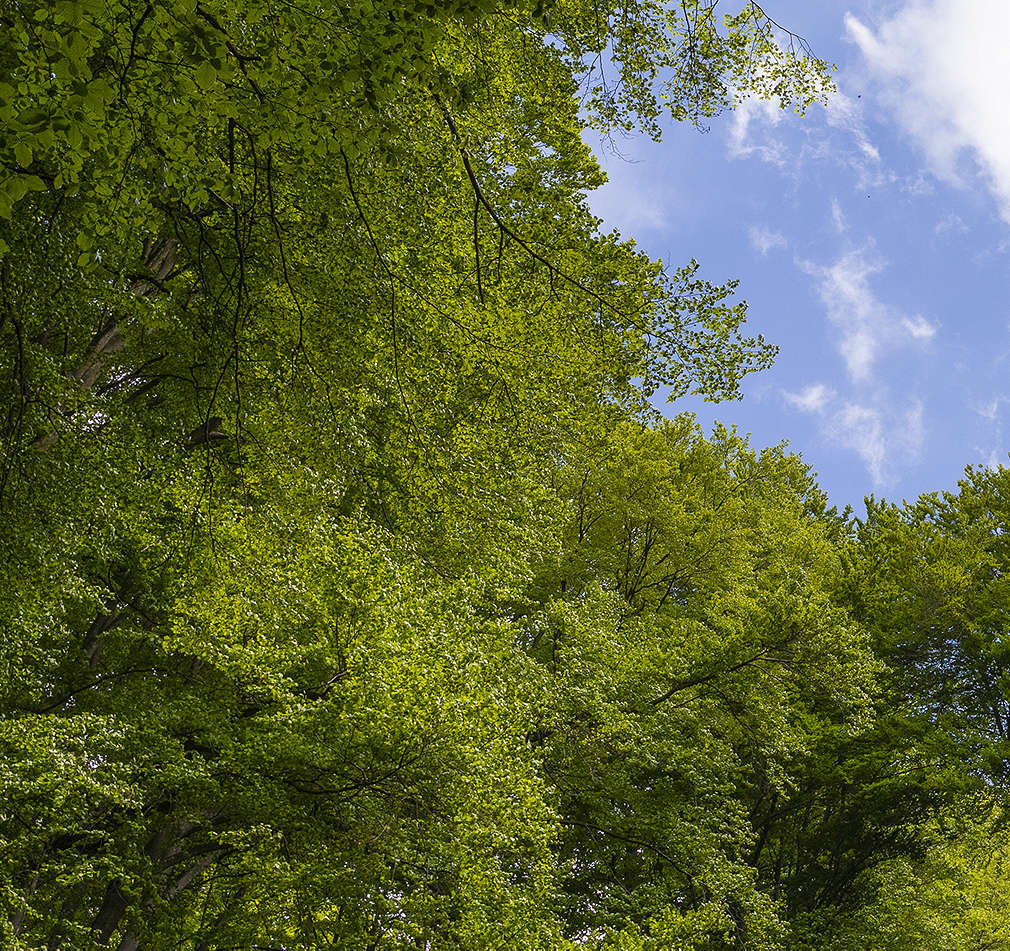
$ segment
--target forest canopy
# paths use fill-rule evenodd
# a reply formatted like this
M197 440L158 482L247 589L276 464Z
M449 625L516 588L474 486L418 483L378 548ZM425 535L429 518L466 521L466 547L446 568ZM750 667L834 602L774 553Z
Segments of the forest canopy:
M591 215L585 196L605 180L581 133L638 129L657 138L666 120L704 125L751 95L800 113L831 94L830 68L752 2L724 15L711 0L505 0L180 1L14 0L0 5L0 566L0 932L4 949L563 949L763 951L1008 947L1005 798L1008 717L1005 589L1007 471L968 471L959 491L900 507L869 499L865 518L833 509L799 456L653 409L654 392L736 399L742 378L771 364L776 348L748 329L735 281L712 282L695 260L668 270Z

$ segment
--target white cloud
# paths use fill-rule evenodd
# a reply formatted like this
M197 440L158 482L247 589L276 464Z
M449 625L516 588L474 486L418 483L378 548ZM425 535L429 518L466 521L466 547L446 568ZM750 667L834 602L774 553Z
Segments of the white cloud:
M832 198L831 206L832 220L836 231L840 234L847 230L847 221L837 198Z
M985 422L982 424L985 430L982 445L976 444L975 450L979 457L988 468L995 468L1000 465L1010 466L1010 461L1007 457L1007 445L1003 438L1003 421L1000 409L1003 405L1010 402L1010 398L999 394L988 399L971 404L972 408Z
M971 405L974 412L985 421L987 432L985 439L986 445L978 445L974 447L979 459L985 459L983 464L989 468L995 468L1000 465L1009 466L1006 446L1003 439L1003 429L1000 411L1001 405L1009 401L1006 396L997 395L985 401Z
M617 140L588 131L583 138L595 153L606 175L606 184L585 194L592 213L603 220L605 229L615 228L625 235L648 230L663 230L684 214L683 198L676 186L677 174L660 174L660 168L670 171L673 167L669 149L664 150L643 136Z
M873 367L883 350L900 345L910 337L925 342L934 336L936 328L920 315L909 317L882 301L871 286L871 279L885 269L886 264L870 242L862 248L845 252L830 266L822 266L807 262L799 262L800 266L817 280L818 289L829 319L840 330L840 338L837 345L851 380L856 383L866 383L871 379Z
M934 228L934 233L938 236L946 234L964 234L968 232L969 228L960 216L953 212L949 212L938 221Z
M902 318L901 324L911 337L918 340L931 340L935 335L937 330L936 326L932 324L919 314L911 318L907 317Z
M733 110L729 134L729 153L732 158L745 158L754 155L771 164L782 166L786 164L786 150L784 144L768 134L768 127L776 127L783 118L783 111L777 98L766 100L748 97ZM755 129L764 134L760 139L754 134Z
M925 439L922 401L914 400L905 409L896 411L881 405L869 405L847 402L836 411L824 427L829 439L859 455L876 486L887 487L896 480L898 465L919 461Z
M806 387L797 393L782 391L783 398L795 409L818 417L821 433L828 442L855 452L863 462L875 486L885 488L893 484L901 466L920 459L925 439L922 401L916 398L901 406L884 391L878 391L859 401L838 398L834 391L821 382Z
M853 15L846 15L846 27L882 87L884 101L904 129L926 153L933 173L951 182L964 184L964 161L967 157L977 165L995 198L1005 220L1010 221L1010 128L1006 108L1010 87L1007 71L1007 37L1010 33L1010 4L1005 0L908 0L898 13L874 31Z
M839 348L849 370L850 376L857 381L864 381L868 379L872 365L876 358L879 342L871 326L857 326L847 330Z
M749 235L752 246L763 256L775 248L784 248L788 245L785 237L779 232L771 230L765 227L752 225L749 229Z
M885 481L885 469L887 449L880 412L879 410L847 402L834 416L829 425L829 434L835 441L848 448L855 450L866 466L875 484L879 485Z
M827 108L827 120L829 125L848 133L855 145L857 154L849 157L849 162L860 170L864 179L876 178L876 174L871 173L870 166L880 165L881 157L879 151L870 140L864 126L860 104L841 90L838 90L829 97Z
M884 268L883 262L870 256L869 250L849 252L827 268L805 262L801 263L802 268L817 279L819 292L830 319L841 331L839 347L851 378L857 382L868 380L874 362L883 328L888 322L886 307L877 299L870 286L869 279Z
M731 158L746 158L755 157L796 177L801 167L808 161L830 161L856 172L855 188L877 187L901 180L892 172L884 169L879 151L869 138L865 126L862 103L838 89L830 95L825 108L812 110L802 123L788 123L780 133L776 131L785 114L777 100L746 99L733 111L728 136L728 151Z
M901 190L912 197L918 198L932 195L935 191L935 185L932 179L922 172L919 172L914 178L910 177L905 180L901 186Z
M995 447L989 451L988 456L984 464L988 469L997 469L1000 465L1007 466L1007 453L998 451ZM985 450L980 450L983 454Z
M984 419L993 422L997 421L999 408L1002 398L997 396L985 403L974 407L975 412Z
M783 391L781 396L790 407L816 417L821 436L830 443L858 454L876 487L892 487L904 466L919 460L925 440L922 401L915 396L895 395L874 370L886 354L898 349L927 345L936 335L939 327L920 314L906 314L881 298L874 286L874 278L887 267L872 241L859 248L844 251L829 265L800 261L796 263L814 278L828 320L838 331L836 347L845 364L850 386L840 394L821 381L795 392ZM833 218L841 217L840 208L834 203Z
M799 410L810 413L821 413L835 396L834 391L823 383L809 385L797 393L784 390L782 394L787 403Z

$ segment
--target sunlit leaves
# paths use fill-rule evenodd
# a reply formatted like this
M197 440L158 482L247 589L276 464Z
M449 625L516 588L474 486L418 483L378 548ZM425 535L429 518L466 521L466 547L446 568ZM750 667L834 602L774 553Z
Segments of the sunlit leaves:
M830 704L843 732L859 712L867 670L859 634L827 596L831 561L819 523L802 521L803 466L779 452L756 455L731 433L706 441L685 422L654 428L646 397L657 386L722 399L773 354L761 338L742 335L743 304L692 265L669 275L617 235L601 236L584 197L603 177L584 143L579 83L596 81L582 54L613 45L627 68L629 99L589 98L600 122L655 115L650 70L672 68L678 48L693 60L678 117L710 116L747 58L773 55L759 21L737 23L693 52L676 26L653 51L659 7L360 1L312 8L269 1L18 3L1 16L0 333L8 354L0 477L4 783L0 844L8 932L27 946L183 946L561 948L572 942L717 946L747 926L760 947L775 947L776 913L743 855L754 841L747 800L758 774L785 794L821 704ZM580 483L590 491L595 529L582 536L573 528ZM662 539L660 562L643 549L650 518ZM821 67L796 64L813 85Z

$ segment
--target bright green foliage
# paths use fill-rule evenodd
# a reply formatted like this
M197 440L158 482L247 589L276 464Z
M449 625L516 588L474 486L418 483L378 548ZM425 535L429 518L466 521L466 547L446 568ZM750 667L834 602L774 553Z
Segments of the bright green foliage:
M974 776L1002 784L1006 778L1008 712L1004 672L1009 658L1005 627L1008 594L1006 575L1009 553L1006 538L1008 472L1001 468L994 471L969 469L956 494L928 495L904 507L873 504L860 530L850 580L855 608L875 633L879 654L890 662L889 689L892 703L905 705L912 720L928 724L938 744L937 754L958 762Z
M598 70L586 74L591 111L608 125L639 121L656 134L660 106L651 87L662 73L673 117L699 121L747 94L773 95L801 110L828 90L825 63L780 49L773 26L755 3L719 20L709 0L678 3L588 4L580 0L562 0L549 4L512 0L500 8L486 0L433 1L353 0L324 11L252 0L238 8L218 0L191 0L175 4L62 0L52 4L13 3L3 13L4 45L0 53L0 116L7 177L0 182L0 218L32 191L82 192L87 200L82 256L92 251L92 240L130 225L145 230L168 204L199 208L236 199L236 170L268 152L316 168L331 166L343 150L355 159L387 144L389 109L404 96L438 94L457 103L492 91L499 64L483 55L471 80L460 83L454 55L504 36L522 61L540 73L549 59L563 72L562 96L585 71L585 62L596 57ZM619 65L621 81L610 89L601 63L609 48ZM558 111L537 109L538 120L561 118L572 110L563 100ZM533 109L541 96L523 97Z
M838 563L821 523L804 514L809 477L796 459L771 450L756 454L732 433L717 432L711 442L701 440L688 418L653 428L624 424L564 469L564 484L574 506L562 551L542 580L545 609L533 652L551 672L563 721L538 723L546 771L558 786L566 834L562 852L573 869L562 890L572 933L600 933L606 946L654 948L690 948L779 947L778 909L751 865L764 844L752 818L766 798L791 799L799 778L796 767L826 724L853 733L863 727L875 665L865 639L829 598Z
M824 100L833 87L828 77L829 66L814 56L800 36L783 33L758 4L749 0L735 13L718 14L712 0L682 0L674 4L643 0L620 5L611 17L609 31L600 30L600 8L559 2L555 10L571 65L595 57L600 71L589 78L587 103L595 123L632 129L637 123L658 140L664 107L675 119L700 124L754 94L802 114L812 102ZM608 48L617 64L617 75L609 77L602 65Z
M897 862L885 864L874 875L874 885L879 895L878 902L843 923L829 947L834 951L861 951L865 948L885 947L897 951L915 951L926 947L940 951L964 951L1010 948L1010 860L1005 829L987 824L956 842L933 849L921 863Z
M68 0L3 4L0 21L0 341L4 358L0 467L0 932L4 948L361 949L773 949L786 947L821 912L872 905L869 868L918 858L937 806L961 801L1002 748L975 706L945 733L909 699L938 672L921 662L902 680L906 603L868 582L878 542L868 528L853 542L796 458L720 430L706 440L688 418L661 423L646 407L653 390L734 398L743 375L768 365L775 349L741 331L746 307L692 263L668 274L617 235L600 235L584 197L603 177L580 136L586 123L657 131L661 111L700 124L750 93L802 110L828 88L824 64L775 45L775 27L753 3L720 20L712 3L347 2L316 8L258 0L243 3ZM986 637L962 644L974 663L995 663L996 574L971 609ZM957 541L932 585L979 584L977 568L959 568ZM979 754L966 770L949 761L965 742ZM893 563L910 555L882 534Z
M968 469L957 493L930 494L902 507L868 500L867 514L848 546L845 600L872 638L885 672L881 677L876 750L847 752L823 783L826 804L835 818L826 832L850 845L862 841L865 858L855 867L854 887L863 894L864 907L850 919L814 911L798 930L808 936L804 947L851 949L866 947L1004 948L1010 944L1005 928L1005 837L1002 820L991 821L992 810L1005 802L1008 756L1006 651L1008 471ZM896 845L905 856L874 867ZM839 817L866 830L858 836L838 825Z

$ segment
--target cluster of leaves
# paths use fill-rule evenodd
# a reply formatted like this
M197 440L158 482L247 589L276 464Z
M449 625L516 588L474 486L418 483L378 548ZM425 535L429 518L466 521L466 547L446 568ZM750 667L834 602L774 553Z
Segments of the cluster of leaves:
M943 817L989 820L1004 775L1000 565L1002 486L979 475L964 496L905 512L878 506L856 527L829 509L799 459L720 430L705 439L689 417L662 422L648 407L653 390L734 398L743 375L768 365L774 348L741 332L746 307L692 263L669 274L615 234L601 235L584 196L604 179L579 135L587 123L657 132L664 101L674 118L701 123L751 93L803 110L827 89L826 67L792 46L755 3L718 21L712 3L349 0L323 8L283 2L15 1L0 8L0 436L0 941L9 949L171 948L754 949L849 946L893 931L898 883L932 880L930 922L970 887L1000 893Z

